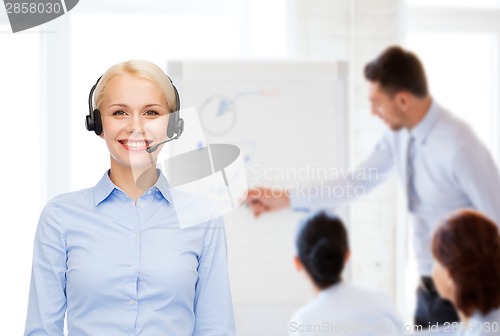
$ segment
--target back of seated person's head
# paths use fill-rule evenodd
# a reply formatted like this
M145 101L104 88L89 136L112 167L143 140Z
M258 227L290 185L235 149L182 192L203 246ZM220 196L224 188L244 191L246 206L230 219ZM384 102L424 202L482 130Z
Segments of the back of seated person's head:
M448 271L453 283L450 299L458 310L462 312L465 316L470 317L476 311L486 314L495 309L500 307L500 237L497 225L479 212L470 210L461 210L447 218L437 229L432 239L432 252L436 260ZM443 292L436 283L439 293Z
M303 266L313 282L320 289L324 289L340 282L343 269L349 253L349 248L347 232L342 221L337 217L321 212L308 219L300 225L296 241L297 257L300 262Z

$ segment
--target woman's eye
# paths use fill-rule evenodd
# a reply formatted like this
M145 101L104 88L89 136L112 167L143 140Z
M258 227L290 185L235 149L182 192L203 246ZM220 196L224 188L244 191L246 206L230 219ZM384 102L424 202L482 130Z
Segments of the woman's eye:
M125 115L125 112L121 110L113 112L113 115L117 116L121 116Z
M160 114L156 111L152 110L149 110L145 112L145 115L151 116L155 115L159 115Z

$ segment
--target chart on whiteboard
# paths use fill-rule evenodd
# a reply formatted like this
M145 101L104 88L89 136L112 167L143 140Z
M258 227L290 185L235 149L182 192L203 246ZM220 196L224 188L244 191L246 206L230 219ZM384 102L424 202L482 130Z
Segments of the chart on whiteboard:
M243 155L250 181L262 178L266 171L269 178L287 168L304 168L308 166L329 167L345 164L345 146L346 142L344 94L342 90L343 80L339 75L339 64L335 62L247 62L243 61L221 62L186 61L168 63L168 69L180 91L183 106L195 106L207 143L230 143L239 147ZM273 181L283 185L291 183L294 176L279 176L282 181ZM273 169L276 173L268 173ZM312 174L310 180L314 181Z

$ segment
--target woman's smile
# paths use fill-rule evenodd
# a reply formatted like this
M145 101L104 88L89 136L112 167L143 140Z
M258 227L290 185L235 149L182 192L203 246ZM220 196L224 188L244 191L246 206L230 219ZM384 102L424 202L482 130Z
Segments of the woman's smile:
M153 142L152 140L144 139L140 140L122 139L123 140L118 140L118 141L124 149L125 149L129 151L142 151L149 147Z

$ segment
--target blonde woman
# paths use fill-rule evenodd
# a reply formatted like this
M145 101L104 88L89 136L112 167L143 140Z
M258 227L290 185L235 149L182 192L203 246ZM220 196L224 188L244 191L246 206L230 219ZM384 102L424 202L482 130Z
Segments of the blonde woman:
M65 314L67 318L68 335L145 335L149 336L174 335L234 335L235 331L227 269L224 223L220 217L186 228L181 226L178 220L178 211L207 212L207 204L184 196L182 206L178 206L166 178L156 167L157 156L165 139L178 137L182 131L182 120L178 117L179 103L178 94L167 75L156 65L141 59L113 65L98 81L89 94L89 114L86 121L87 129L92 130L105 141L110 154L110 168L95 187L61 195L50 201L42 211L35 238L31 284L25 335L63 335Z

